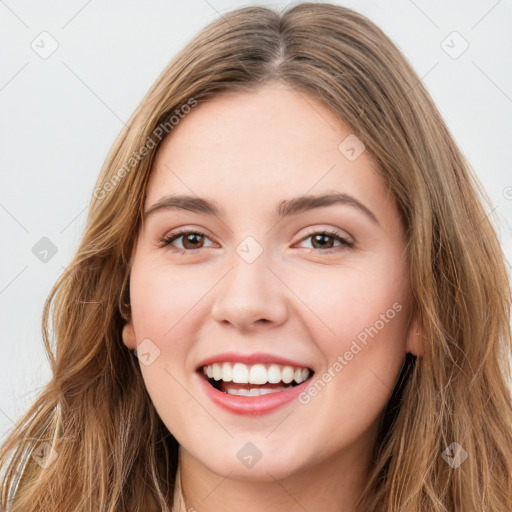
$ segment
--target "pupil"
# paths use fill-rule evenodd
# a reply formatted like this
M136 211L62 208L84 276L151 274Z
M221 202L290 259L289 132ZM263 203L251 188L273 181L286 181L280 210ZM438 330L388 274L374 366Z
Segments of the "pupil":
M199 237L202 235L194 234L189 234L186 238L185 236L185 240L187 244L191 242L194 244L193 238L195 237ZM197 240L196 241L197 243Z
M314 243L318 241L318 239L324 238L331 238L330 235L323 234L319 234L319 235L314 236L313 241L314 239ZM324 247L327 245L331 246L329 245L331 244L320 244L320 247Z

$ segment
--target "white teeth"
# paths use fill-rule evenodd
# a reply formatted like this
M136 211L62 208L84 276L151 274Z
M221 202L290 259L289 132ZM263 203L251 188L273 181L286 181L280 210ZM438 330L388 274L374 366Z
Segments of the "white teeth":
M215 381L221 380L222 376L222 372L221 367L222 366L217 363L213 364L213 377Z
M286 386L279 389L253 388L249 390L244 388L240 389L227 389L226 392L228 394L240 396L258 396L271 393L283 391L291 388L293 386Z
M250 368L249 375L249 383L254 384L266 384L268 379L267 378L267 372L263 364L256 364Z
M278 383L281 381L281 370L279 366L275 364L271 364L268 370L268 382L273 384Z
M258 385L283 383L288 384L294 382L299 384L307 380L311 371L307 368L295 368L291 366L274 364L267 365L263 364L247 365L243 363L238 363L224 362L222 363L216 363L203 367L203 373L209 378L218 381L239 383L240 384L253 384ZM240 390L238 394L242 394L248 390ZM261 389L254 388L251 391L261 391ZM249 396L257 396L255 395L246 395ZM269 390L264 391L269 393Z
M239 363L235 363L233 367L233 382L236 383L248 383L249 381L249 369L245 364Z
M294 369L290 366L285 366L282 371L282 381L287 384L293 381L294 379Z
M223 363L222 368L222 380L225 382L231 382L233 379L233 369L231 363Z

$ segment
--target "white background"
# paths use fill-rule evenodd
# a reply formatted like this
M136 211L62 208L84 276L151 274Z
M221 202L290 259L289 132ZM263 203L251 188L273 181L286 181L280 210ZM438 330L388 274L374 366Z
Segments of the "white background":
M238 2L223 0L156 1L116 1L82 0L46 2L5 0L0 2L0 109L0 150L2 165L0 188L0 223L2 239L0 246L0 312L2 325L0 371L0 434L3 438L16 419L27 409L50 376L49 363L44 352L40 325L44 300L75 251L83 229L88 203L102 164L113 141L160 72L176 54L206 24L234 8L252 4L286 7L287 2ZM512 2L508 0L453 1L427 0L366 1L336 2L362 12L380 26L402 50L424 82L465 155L477 173L492 201L491 216L500 236L508 261L512 260L512 187L510 164L512 160L512 36ZM450 57L440 44L455 30L470 44L468 48L457 60ZM44 264L31 250L42 237L49 237L58 252ZM58 44L57 50L45 60L30 45L50 48L51 36L39 36L46 30ZM453 44L460 49L461 39L455 39Z

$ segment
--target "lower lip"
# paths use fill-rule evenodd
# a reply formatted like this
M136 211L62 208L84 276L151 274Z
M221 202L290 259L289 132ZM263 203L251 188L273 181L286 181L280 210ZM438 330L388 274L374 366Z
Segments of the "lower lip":
M286 404L294 400L310 384L311 378L302 383L290 389L278 392L269 393L262 395L250 397L234 395L225 393L216 389L204 378L198 374L198 376L205 392L212 402L229 412L241 415L260 415L269 413Z

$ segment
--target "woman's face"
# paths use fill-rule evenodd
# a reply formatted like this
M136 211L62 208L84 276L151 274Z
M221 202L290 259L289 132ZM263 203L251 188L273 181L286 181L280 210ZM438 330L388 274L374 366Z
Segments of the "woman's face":
M132 316L122 336L127 347L136 348L144 381L158 414L181 446L183 463L202 471L237 479L268 481L330 466L354 472L367 466L379 416L390 396L407 351L415 353L416 323L411 321L410 291L404 233L394 201L376 173L374 160L328 108L315 98L275 82L253 93L222 95L195 107L172 131L159 149L148 185L145 206L147 214L134 249L130 285ZM339 193L339 202L314 199ZM206 201L219 209L213 214Z

